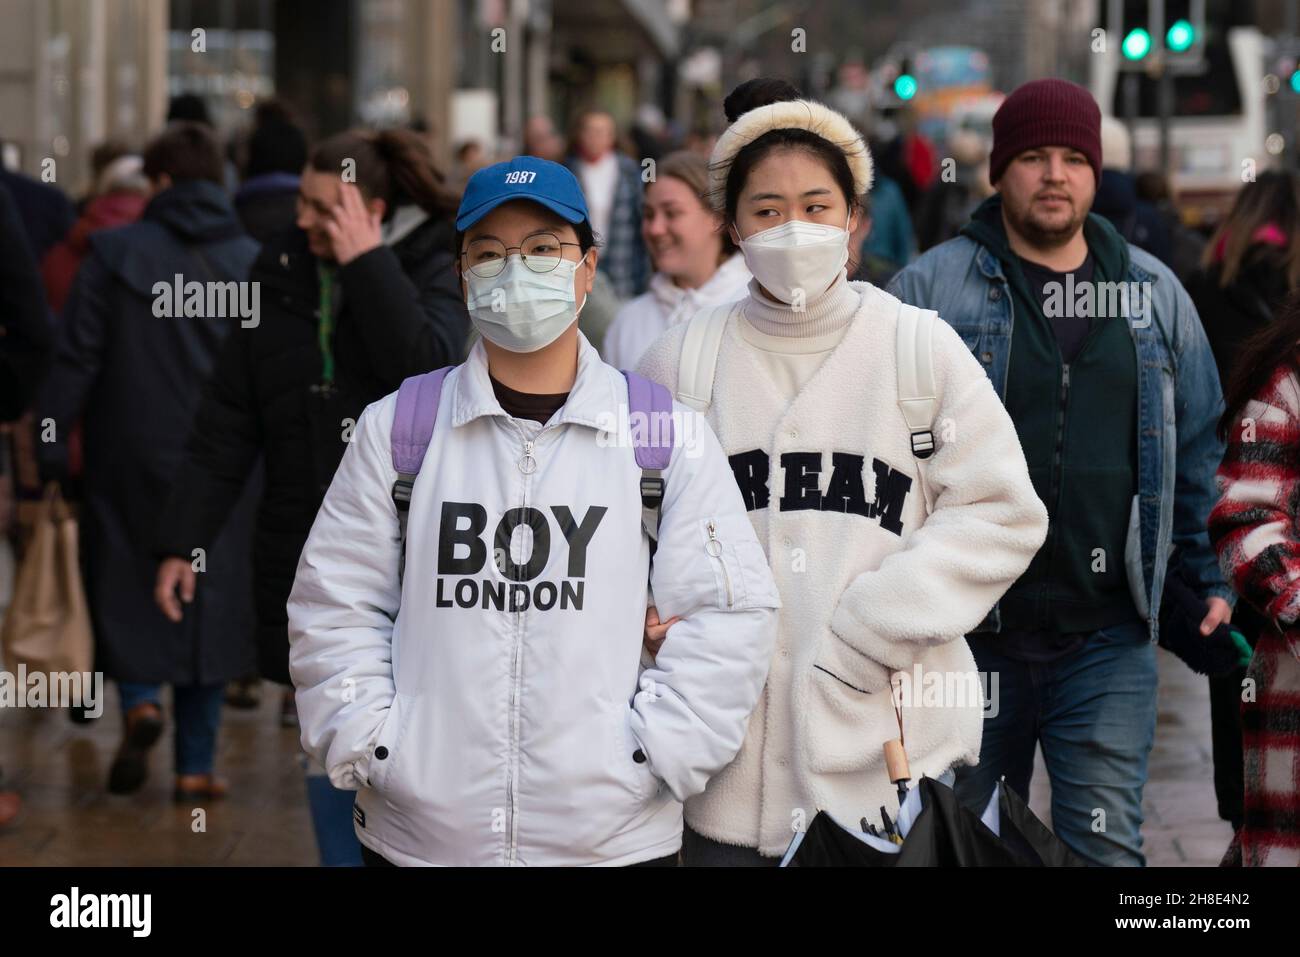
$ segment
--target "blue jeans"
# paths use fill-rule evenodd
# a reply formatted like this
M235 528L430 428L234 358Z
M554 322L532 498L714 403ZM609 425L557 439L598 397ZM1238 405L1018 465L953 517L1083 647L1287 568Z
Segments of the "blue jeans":
M175 726L175 771L177 775L208 774L212 772L224 690L224 684L208 685L173 686L173 699ZM123 714L138 704L148 702L161 708L161 685L118 682Z
M997 675L997 707L985 721L979 765L958 770L956 792L966 807L982 813L1000 777L1027 802L1036 746L1040 744L1051 783L1051 827L1058 837L1087 863L1103 866L1144 866L1145 858L1141 851L1142 795L1155 734L1157 677L1155 652L1145 625L1137 622L1106 628L1092 634L1082 648L1050 663L1027 663L998 654L997 635L974 635L969 642L980 671Z

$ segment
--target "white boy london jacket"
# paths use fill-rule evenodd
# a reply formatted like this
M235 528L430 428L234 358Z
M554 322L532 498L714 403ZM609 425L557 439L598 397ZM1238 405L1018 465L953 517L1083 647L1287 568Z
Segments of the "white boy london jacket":
M405 577L399 586L399 532L389 438L396 407L395 392L365 409L304 547L288 606L290 655L304 746L340 788L357 789L356 833L361 842L397 865L619 865L670 855L680 847L683 802L736 755L770 663L779 598L726 460L702 416L675 405L677 443L666 478L658 547L650 581L663 614L686 616L653 668L640 669L649 558L623 378L580 335L577 379L567 401L547 425L508 417L493 395L482 342L445 380L436 427L411 497Z
M978 362L947 323L933 322L932 359L939 409L933 428L936 448L924 467L933 510L927 518L910 433L899 407L896 350L898 300L874 286L854 282L860 304L842 340L788 406L736 329L744 302L733 309L721 343L708 415L752 507L749 515L768 553L783 601L773 665L739 756L686 806L686 823L704 836L778 856L819 809L850 827L864 815L878 823L879 807L897 808L897 796L885 770L883 743L899 736L891 678L901 701L904 741L913 781L979 760L984 700L973 657L964 638L1028 565L1046 536L1047 512L1032 486L1015 428ZM640 362L641 373L678 391L678 366L687 323L669 331ZM670 649L680 625L674 625L662 649Z

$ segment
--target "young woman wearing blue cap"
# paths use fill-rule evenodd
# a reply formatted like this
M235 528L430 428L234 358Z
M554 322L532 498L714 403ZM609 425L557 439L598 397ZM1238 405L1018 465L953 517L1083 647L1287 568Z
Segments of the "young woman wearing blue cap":
M469 314L482 336L463 365L414 379L364 412L303 552L289 605L291 653L304 746L326 766L336 787L359 789L355 830L372 864L555 865L674 863L681 842L682 804L736 754L770 660L777 595L725 459L703 420L648 382L604 365L577 328L577 315L591 288L597 255L583 197L572 173L549 161L522 157L480 170L469 181L457 219L458 269ZM653 668L640 662L647 580L665 611L689 618Z
M728 457L783 597L776 648L765 690L737 759L686 805L686 864L775 865L794 835L821 809L848 827L898 807L893 779L903 769L886 766L884 744L902 738L912 777L937 777L978 757L982 718L979 679L963 634L974 628L1030 561L1046 533L1046 513L1030 481L1015 430L980 366L951 329L868 284L847 281L848 238L871 180L871 158L860 136L844 117L777 80L745 83L726 99L730 127L719 139L710 163L713 197L755 278L741 302L709 310L668 331L645 355L639 370L706 414ZM653 649L673 614L659 607L646 643ZM670 625L657 654L671 650L687 619Z

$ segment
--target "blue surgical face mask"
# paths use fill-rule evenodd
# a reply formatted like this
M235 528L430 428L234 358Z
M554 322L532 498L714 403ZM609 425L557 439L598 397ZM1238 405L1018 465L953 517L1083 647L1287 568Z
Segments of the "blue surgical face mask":
M517 253L507 256L502 272L490 278L477 277L472 271L466 273L468 312L475 327L484 338L511 352L531 353L550 345L577 319L582 307L576 305L574 283L578 262L559 259L551 272L539 273L527 267Z

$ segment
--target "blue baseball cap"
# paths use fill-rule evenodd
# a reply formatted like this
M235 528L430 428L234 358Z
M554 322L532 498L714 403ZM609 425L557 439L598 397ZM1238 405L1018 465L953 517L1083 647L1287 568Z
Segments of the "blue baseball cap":
M515 199L526 199L544 206L571 223L576 224L588 219L588 210L581 188L575 176L565 167L554 162L531 156L519 156L510 160L486 167L473 174L467 183L457 215L456 224L457 231L464 231L501 204Z

